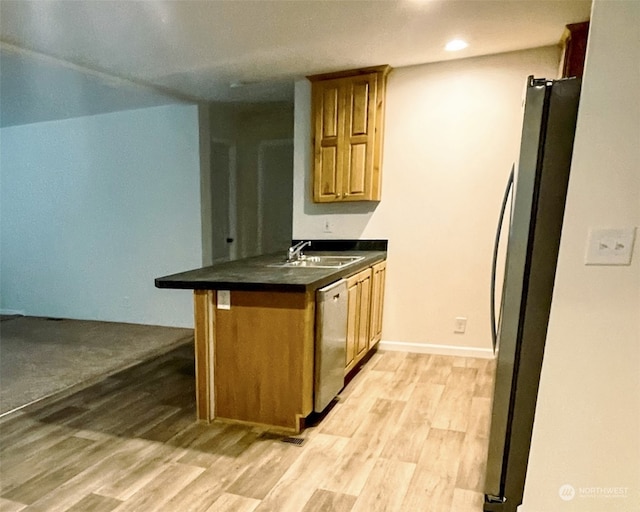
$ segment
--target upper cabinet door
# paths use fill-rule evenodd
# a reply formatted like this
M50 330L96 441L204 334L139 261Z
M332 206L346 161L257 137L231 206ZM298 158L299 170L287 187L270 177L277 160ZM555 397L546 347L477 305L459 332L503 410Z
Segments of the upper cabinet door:
M341 192L343 144L344 108L344 84L339 80L329 80L321 83L313 89L314 146L314 168L318 170L314 174L314 201L319 202L329 202L339 200Z
M372 196L373 158L374 154L377 86L377 74L370 74L351 78L345 89L345 154L346 158L343 164L343 188L345 200L369 200Z
M313 180L313 197L315 202L370 201L379 201L381 177L380 169L386 78L391 68L387 65L371 68L353 70L308 77L312 83L312 112L314 157Z

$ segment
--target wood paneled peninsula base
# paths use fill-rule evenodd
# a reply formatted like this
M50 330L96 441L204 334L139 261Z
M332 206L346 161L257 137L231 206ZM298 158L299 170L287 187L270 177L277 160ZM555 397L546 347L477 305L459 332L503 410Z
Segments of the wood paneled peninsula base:
M315 294L310 292L230 291L230 309L216 308L218 291L214 290L195 290L194 295L195 310L196 386L198 419L209 421L218 418L274 427L299 432L302 426L301 420L313 411L313 381Z
M312 413L314 398L314 361L316 290L366 269L386 258L386 240L383 245L348 251L344 254L364 256L360 262L341 269L311 268L281 268L269 266L282 261L282 254L245 259L155 279L158 288L194 289L195 337L195 358L197 418L209 422L216 419L262 426L275 430L300 432L304 425L304 419ZM317 250L312 246L308 254L321 254L322 248Z

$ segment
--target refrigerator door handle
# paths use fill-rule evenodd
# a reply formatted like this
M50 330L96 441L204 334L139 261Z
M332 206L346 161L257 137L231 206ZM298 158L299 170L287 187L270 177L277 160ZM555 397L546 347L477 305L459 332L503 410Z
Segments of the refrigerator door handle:
M503 197L496 233L494 246L491 277L491 295L490 302L492 346L494 355L495 355L497 346L497 331L498 327L495 310L496 280L497 261L500 241L502 232L502 228L509 196L513 187L514 178L515 162L511 169Z

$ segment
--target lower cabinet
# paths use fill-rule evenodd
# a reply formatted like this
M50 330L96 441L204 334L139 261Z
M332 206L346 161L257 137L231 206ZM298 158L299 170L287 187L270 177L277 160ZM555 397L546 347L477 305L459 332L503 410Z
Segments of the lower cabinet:
M346 372L350 371L355 365L364 355L368 349L369 331L370 303L371 282L372 270L368 268L347 279L348 297L347 340Z
M255 291L233 290L230 294L230 306L218 307L218 290L194 290L195 334L196 409L198 419L209 422L215 419L299 432L303 429L303 420L313 411L316 296L315 292L288 293L275 291ZM347 339L345 373L353 369L380 339L382 327L382 313L386 264L379 262L347 278L348 298Z
M372 267L372 281L371 304L370 323L369 348L373 347L381 340L385 282L386 272L386 260L377 264Z
M232 290L223 307L218 306L219 292L215 290L194 290L195 326L196 411L198 419L209 422L215 419L279 429L291 432L301 432L304 419L313 411L314 389L314 359L316 292L296 292Z
M375 344L380 341L382 328L382 311L386 262L381 262L352 276L347 278L348 302L347 339L345 373L350 372Z

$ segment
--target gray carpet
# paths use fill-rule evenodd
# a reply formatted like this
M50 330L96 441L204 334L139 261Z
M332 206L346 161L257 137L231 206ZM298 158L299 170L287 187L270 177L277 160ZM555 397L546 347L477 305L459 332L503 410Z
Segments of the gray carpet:
M52 395L93 383L96 379L163 353L181 344L193 342L193 329L188 329L117 323L76 320L2 316L0 324L0 415Z

